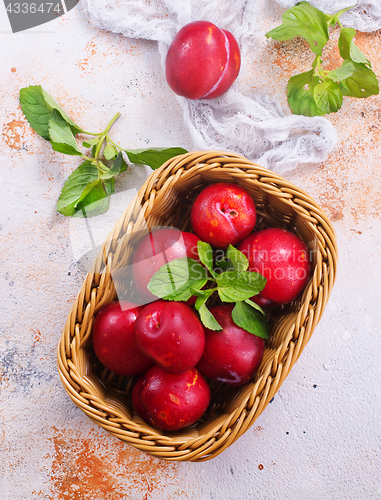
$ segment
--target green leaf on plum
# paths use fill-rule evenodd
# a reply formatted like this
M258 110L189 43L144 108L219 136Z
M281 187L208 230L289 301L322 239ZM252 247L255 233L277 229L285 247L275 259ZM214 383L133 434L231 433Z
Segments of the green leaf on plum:
M261 338L268 339L270 338L270 331L268 323L265 315L245 302L241 301L237 301L232 311L232 318L235 324L240 327L252 334L256 335Z
M249 262L246 256L240 251L230 244L229 245L226 252L226 256L232 263L236 271L240 272L245 271L247 270L249 266Z
M198 251L201 263L188 257L179 258L169 262L161 267L150 280L148 288L154 295L165 300L180 301L186 301L192 296L196 296L195 307L204 326L211 330L218 331L223 329L205 304L216 290L222 302L235 302L233 321L239 326L263 338L268 338L269 332L265 314L261 307L249 299L258 293L265 287L266 279L258 273L247 271L248 262L245 256L231 245L228 250L229 257L226 261L240 270L231 270L225 271L220 274L215 274L215 278L209 278L207 269L213 271L213 263L212 248L208 243L198 242ZM216 283L217 287L202 289L209 280Z
M198 241L197 244L197 249L199 257L201 262L209 271L214 278L217 275L214 271L213 250L210 244L202 241Z
M197 290L193 288L192 289L192 294L197 297L195 305L195 307L198 311L205 304L210 297L215 291L216 290L215 288L203 290Z
M256 303L249 299L246 299L245 302L255 309L259 311L264 315L266 315L265 311L263 310L261 306L260 306Z
M206 306L204 302L203 304L201 304L198 310L200 317L201 321L205 327L209 329L214 331L218 331L222 330L222 328L208 308Z
M216 279L218 287L218 293L222 302L232 302L243 301L259 293L264 287L267 279L258 273L247 271L243 271L239 272L235 271L227 271L219 275Z
M203 287L207 283L207 279L200 279L202 280L197 280L187 283L182 287L167 295L163 297L164 300L181 301L187 301L191 296L196 295L197 291Z
M182 257L169 262L160 268L153 276L148 284L148 288L152 293L160 298L164 298L168 300L177 300L177 296L184 297L189 293L188 298L181 298L181 300L187 300L192 294L190 291L190 287L199 289L207 283L208 278L207 271L203 265L195 260L188 257Z

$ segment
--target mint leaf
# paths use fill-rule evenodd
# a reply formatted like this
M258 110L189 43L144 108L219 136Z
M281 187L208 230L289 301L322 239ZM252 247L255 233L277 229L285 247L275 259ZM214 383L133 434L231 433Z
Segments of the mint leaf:
M264 287L266 283L266 279L258 273L247 271L242 272L228 271L219 275L216 279L220 299L224 302L232 302L243 301L259 293Z
M338 18L354 6L342 9L335 14L328 15L313 7L305 0L284 12L282 17L283 24L267 33L266 37L283 41L297 36L301 36L306 39L316 56L311 70L294 76L290 78L287 87L287 97L290 108L293 113L307 116L319 116L337 111L341 108L344 96L361 97L365 98L379 93L379 87L376 75L372 72L370 62L363 52L358 48L353 40L356 34L355 30L351 28L342 28ZM341 29L338 44L340 54L344 61L341 67L331 71L324 71L321 66L322 61L321 57L323 49L329 39L329 27L334 26L338 21Z
M103 213L109 208L110 196L114 191L114 179L111 179L103 181L98 178L98 171L95 165L90 161L87 160L74 170L65 183L57 204L57 211L66 216L91 217Z
M49 131L49 122L52 110L55 109L60 113L62 117L69 125L73 133L76 134L82 130L76 125L64 111L40 85L21 88L19 94L21 108L31 127L42 137L47 140L50 140Z
M309 44L312 51L316 54L321 55L324 47L329 39L327 18L323 13L304 0L293 7L285 11L282 16L283 24L272 30L266 34L266 38L272 38L281 41L286 41L298 36L303 37Z
M290 78L287 87L287 95L288 101L291 111L295 114L310 116L314 116L323 115L324 113L318 106L314 98L313 91L314 87L319 83L319 78L314 75L314 69L294 76Z
M56 151L67 154L72 155L82 156L82 154L78 147L72 131L69 125L64 119L60 113L60 112L54 109L51 113L49 121L49 134L52 146L52 148Z
M362 51L358 48L353 40L356 34L356 30L352 28L342 28L341 31L338 42L339 52L341 57L345 60L350 59L354 62L364 64L371 67L371 63Z
M60 195L57 205L57 211L66 216L71 216L75 214L76 210L76 206L81 196L87 185L92 183L98 179L98 171L95 165L93 165L91 161L86 160L77 167L70 175L66 181Z
M296 75L290 78L287 88L288 92L288 103L293 113L308 116L321 116L328 113L335 112L342 106L342 93L339 84L328 78L321 80L315 74L315 68L307 72Z
M198 305L200 306L197 307L200 317L200 319L204 326L209 329L214 331L218 331L222 330L222 328L208 308L206 307L205 302Z
M266 315L265 311L256 303L253 301L249 299L246 299L244 302L252 307L258 311L262 313L260 314Z
M213 277L215 277L213 255L213 250L210 244L207 243L202 241L198 241L197 244L197 249L199 257L201 262L209 271Z
M64 215L69 216L80 215L91 216L102 213L108 209L110 202L110 196L115 190L115 177L126 170L128 166L119 150L124 150L109 138L109 131L121 113L116 113L102 133L94 134L85 131L79 127L40 85L33 85L28 87L20 89L19 95L21 108L31 127L42 137L51 142L53 150L70 155L81 156L87 159L69 177L63 188L57 204L57 210ZM132 150L127 152L132 162L141 163L157 168L163 163L174 156L188 152L182 148L154 148L148 150L140 149ZM83 147L91 149L92 159L82 153L75 139L75 135L81 132L94 137L82 142ZM103 157L108 165L102 163L100 155L104 142ZM197 288L198 284L192 284Z
M233 246L230 243L229 245L226 252L226 256L232 263L236 271L241 272L241 271L245 271L247 270L249 266L249 262L246 256L241 252Z
M265 339L270 339L270 331L268 323L266 317L248 304L244 302L237 302L232 311L232 319L236 325L253 334Z
M47 140L49 140L49 121L52 108L47 106L43 96L41 86L31 86L29 87L20 89L19 96L20 94L20 104L23 112L31 127L42 137Z
M343 96L339 84L330 79L327 79L315 86L313 92L313 97L319 110L319 114L325 114L338 111L342 107Z
M106 179L110 178L115 177L126 170L128 166L124 160L121 151L113 162L111 167L104 173L99 177L102 179Z
M187 150L180 148L153 148L146 150L142 149L128 150L123 150L127 153L129 160L133 163L144 164L149 166L154 170L158 168L168 160L173 157L182 154L187 153Z
M110 203L110 197L114 190L114 179L110 179L103 181L99 179L87 185L85 189L81 194L75 207L75 216L84 217L91 217L102 214L108 210Z
M187 282L186 284L179 288L177 288L171 293L163 297L164 300L181 301L187 301L191 296L196 295L199 290L207 283L208 279L201 279Z
M105 213L109 209L110 205L110 195L103 198L94 202L87 204L89 205L78 206L75 213L74 213L73 217L84 218L90 218Z
M224 272L229 271L236 271L236 269L231 260L226 258L225 260L225 258L223 259L216 260L216 263L220 269L224 271Z
M214 292L216 290L215 288L203 290L196 290L192 288L191 290L194 296L197 296L195 307L199 311L202 306L202 305L206 303L209 298Z
M82 142L83 147L87 148L91 148L99 143L100 137L95 137L94 139L88 140Z
M152 293L160 298L165 298L172 301L179 294L183 294L189 287L189 292L191 297L190 288L202 288L207 282L208 278L206 269L198 262L188 257L182 257L169 262L160 268L153 276L148 284L148 288Z
M352 60L350 59L346 59L348 60L343 61L342 65L338 68L334 70L328 72L327 75L329 78L336 82L339 82L351 76L355 71L355 66Z
M355 69L352 75L340 82L340 88L344 96L362 98L366 98L372 95L377 95L379 92L379 86L377 77L371 69L364 64L360 63L352 62Z
M195 303L196 310L203 303L205 303L214 292L217 288L211 288L203 290L191 288L192 294L197 297L196 304Z
M103 155L106 160L110 160L114 158L118 155L118 151L117 150L112 144L108 143L105 147L103 153Z
M58 111L66 122L68 123L74 135L78 134L79 132L83 132L83 130L77 125L74 122L66 113L53 99L43 88L39 86L43 97L47 107L49 107L53 110L54 109Z

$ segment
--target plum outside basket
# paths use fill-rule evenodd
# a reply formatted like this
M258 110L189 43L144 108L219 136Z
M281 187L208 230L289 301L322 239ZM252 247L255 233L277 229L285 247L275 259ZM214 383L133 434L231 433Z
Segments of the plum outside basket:
M216 457L250 428L280 387L309 340L322 315L334 284L337 264L337 246L334 230L325 213L309 195L278 175L237 154L215 151L201 151L181 155L169 160L151 174L123 214L106 240L71 309L58 345L58 369L64 389L76 405L91 419L113 435L140 450L165 460L202 462ZM91 344L91 333L94 317L101 307L117 298L114 270L126 266L131 259L134 244L146 227L172 226L185 231L191 230L189 212L195 197L206 184L221 182L234 182L244 187L251 193L256 205L258 217L258 227L275 226L291 230L300 236L308 246L312 257L312 271L310 280L303 292L289 305L276 308L269 316L271 337L267 342L263 360L256 374L251 381L242 386L235 386L217 382L210 383L212 394L211 404L202 419L192 426L177 432L160 431L145 423L133 410L131 403L131 390L137 377L121 377L108 371L97 363Z

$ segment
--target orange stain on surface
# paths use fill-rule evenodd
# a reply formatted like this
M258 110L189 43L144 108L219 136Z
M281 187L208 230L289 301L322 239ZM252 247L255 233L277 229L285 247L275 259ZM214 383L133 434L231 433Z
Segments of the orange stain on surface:
M25 122L20 120L15 119L5 124L4 124L2 133L3 139L7 146L12 149L20 149L22 146L22 138L25 134Z
M94 57L97 53L97 46L94 40L96 39L93 39L87 43L85 49L87 54L85 58L81 60L78 61L78 65L82 70L86 70L89 64L90 60L94 58Z
M50 481L50 494L44 498L51 500L91 500L95 499L110 500L134 500L138 498L142 500L148 500L154 490L158 496L164 497L163 488L174 483L172 479L176 472L176 467L174 463L160 460L150 456L114 438L105 437L100 435L93 429L87 437L81 436L80 432L76 433L71 430L61 430L53 426L51 439L54 449Z
M310 65L310 55L308 51L309 47L308 43L301 38L295 38L287 42L272 41L268 48L268 55L271 63L281 69L283 76L286 80L296 73L303 64L307 67Z
M98 73L99 69L106 61L108 69L109 68L114 65L120 66L120 58L123 51L134 53L134 55L138 55L138 51L142 49L137 45L132 45L128 44L128 46L120 39L115 39L113 34L108 34L105 38L99 39L99 37L95 37L88 41L84 48L85 56L77 61L78 67L84 72L91 74L95 72ZM103 43L107 39L112 42L111 46Z
M41 340L41 332L37 329L32 328L31 331L34 334L33 339L34 343L42 341Z
M257 426L253 428L253 433L254 435L258 435L259 432L263 430L263 427L259 426Z

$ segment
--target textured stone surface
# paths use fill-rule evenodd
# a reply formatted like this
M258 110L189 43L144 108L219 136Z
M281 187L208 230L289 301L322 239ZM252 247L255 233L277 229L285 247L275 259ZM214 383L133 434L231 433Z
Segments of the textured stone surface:
M65 179L79 162L56 152L27 125L18 103L18 89L31 84L41 84L82 127L101 130L118 110L123 114L111 131L116 141L126 147L173 146L192 148L190 136L184 128L176 99L166 85L158 57L156 45L94 30L76 8L60 19L23 33L11 34L2 2L0 6L0 134L0 249L0 298L2 319L0 326L0 493L1 500L150 500L265 499L374 500L381 497L380 378L381 374L380 307L380 226L381 98L377 96L364 100L346 99L339 113L328 116L339 132L339 144L326 162L290 172L286 177L312 195L332 219L337 233L340 254L336 285L319 326L283 386L251 429L217 458L202 464L163 462L127 446L95 425L71 402L61 385L56 368L56 348L70 305L82 283L83 270L76 266L71 240L78 228L54 209ZM294 72L306 70L310 62L300 40L283 44L269 42L266 49L249 52L240 84L246 92L264 92L275 95L285 103L285 83ZM357 43L370 58L377 76L381 76L380 33L357 34ZM137 168L124 173L116 184L119 192L141 186L149 169ZM328 59L333 62L337 54L331 46Z

